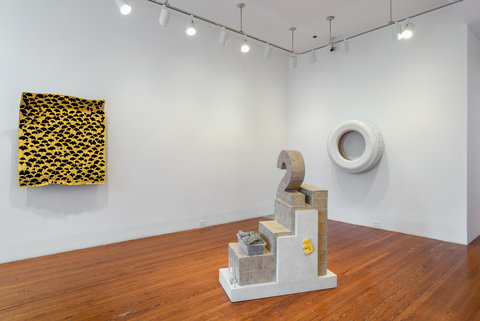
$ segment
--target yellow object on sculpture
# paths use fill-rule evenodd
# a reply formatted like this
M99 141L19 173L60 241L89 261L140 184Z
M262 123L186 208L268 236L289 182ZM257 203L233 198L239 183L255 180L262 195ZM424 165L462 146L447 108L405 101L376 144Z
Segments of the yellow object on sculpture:
M304 254L306 254L307 255L312 253L314 248L313 249L313 244L311 242L310 238L308 238L303 240L303 246L302 246L304 250Z
M23 93L20 105L18 153L19 186L39 186L51 184L79 185L84 184L103 184L105 180L105 123L104 100L90 100L69 96L50 94Z

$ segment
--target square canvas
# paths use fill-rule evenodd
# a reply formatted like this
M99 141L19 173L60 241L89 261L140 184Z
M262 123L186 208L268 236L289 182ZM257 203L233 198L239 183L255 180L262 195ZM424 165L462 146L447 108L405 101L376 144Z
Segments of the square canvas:
M18 152L19 186L41 186L51 184L77 185L86 184L103 184L105 180L106 167L105 158L105 123L104 100L90 100L64 95L48 94L23 93L20 106Z

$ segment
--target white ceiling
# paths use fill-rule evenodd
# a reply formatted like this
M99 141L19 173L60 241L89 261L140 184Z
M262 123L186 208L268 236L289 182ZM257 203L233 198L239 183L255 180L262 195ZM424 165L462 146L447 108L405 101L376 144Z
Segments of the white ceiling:
M301 0L295 1L276 0L169 0L170 5L174 6L234 28L239 29L239 10L236 5L240 2L247 4L244 10L244 32L290 49L291 45L291 34L289 28L293 26L297 27L295 38L295 51L299 52L308 50L328 42L328 25L327 16L332 15L336 17L333 23L333 35L339 39L385 24L389 21L389 0ZM397 20L444 4L449 0L393 0L393 19ZM315 40L312 35L318 35ZM480 0L472 0L478 3Z
M480 39L480 0L465 0L455 6L456 10L462 17L479 39Z

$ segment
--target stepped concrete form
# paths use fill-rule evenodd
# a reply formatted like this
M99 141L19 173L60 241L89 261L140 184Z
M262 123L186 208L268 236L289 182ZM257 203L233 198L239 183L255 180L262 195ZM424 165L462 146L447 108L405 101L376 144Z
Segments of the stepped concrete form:
M296 230L294 234L290 235L277 237L277 250L276 265L277 279L274 281L255 284L241 285L234 281L231 282L230 277L229 268L219 269L219 280L225 291L232 302L248 300L268 297L302 292L334 288L337 286L337 276L329 270L325 275L318 276L318 255L316 251L309 255L305 255L302 249L303 239L310 238L314 248L318 248L318 238L317 234L318 218L318 211L315 209L296 210L295 215Z
M229 243L229 268L219 269L219 280L227 294L232 302L309 291L333 288L337 286L337 275L327 270L327 218L328 194L326 190L303 184L305 169L303 158L299 151L281 151L276 166L287 171L280 183L276 195L274 221L259 221L259 233L266 242L264 253L260 255L248 255L235 243Z

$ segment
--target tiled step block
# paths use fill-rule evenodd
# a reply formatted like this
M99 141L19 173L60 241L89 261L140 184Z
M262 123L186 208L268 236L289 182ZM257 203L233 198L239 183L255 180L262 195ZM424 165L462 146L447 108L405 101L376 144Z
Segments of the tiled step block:
M327 226L328 222L327 217L327 210L325 209L318 209L318 235L321 236L326 236L327 234Z
M293 233L278 222L274 220L270 221L263 221L259 222L259 233L266 242L267 243L266 248L274 255L276 255L276 251L277 237L282 236L290 235Z
M274 216L275 220L282 225L287 229L291 231L295 231L295 211L297 210L306 209L305 203L301 206L292 206L277 198L275 199Z
M297 207L301 207L305 206L305 195L297 191L278 191L276 197L281 200L287 204L291 206Z
M321 209L326 209L328 205L328 191L324 189L318 188L310 185L304 184L302 184L299 189L298 191L303 194L305 195L305 202L314 208Z
M245 285L262 283L275 281L276 275L275 256L270 252L266 248L263 255L248 256L242 251L237 243L229 243L229 270L231 270L237 283L241 286Z
M318 247L317 252L318 250L318 274L319 276L326 275L327 273L327 236L320 236L319 234L318 241Z

